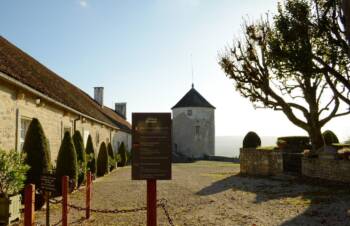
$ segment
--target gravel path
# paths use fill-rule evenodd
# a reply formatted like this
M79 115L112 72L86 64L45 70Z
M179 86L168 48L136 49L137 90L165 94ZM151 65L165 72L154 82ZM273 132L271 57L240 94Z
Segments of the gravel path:
M247 225L252 226L269 225L332 225L337 226L350 225L350 193L348 188L306 183L289 176L266 178L239 177L239 164L203 161L189 164L173 164L173 181L158 181L158 199L166 198L169 212L176 225L190 226L195 225L216 226ZM125 167L116 170L104 177L96 180L93 185L92 209L126 209L146 206L146 181L131 181L131 167ZM93 213L90 220L84 220L85 212L81 212L71 209L69 216L70 225L145 225L146 219L146 212L142 211L134 213L120 214L109 214ZM80 206L84 206L85 189L82 189L70 195L70 203ZM59 222L61 211L61 205L51 205L51 223ZM169 225L163 211L158 207L158 225ZM38 211L36 215L37 222L42 226L45 221L45 211Z

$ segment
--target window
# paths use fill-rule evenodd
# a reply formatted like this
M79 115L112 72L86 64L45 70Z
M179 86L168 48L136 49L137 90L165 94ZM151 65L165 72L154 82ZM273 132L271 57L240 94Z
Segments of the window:
M192 116L192 110L187 110L187 114L188 116Z
M200 126L196 126L195 129L195 133L198 137L200 130Z
M21 152L23 150L23 146L25 141L25 139L29 126L31 122L31 120L26 118L22 118L21 120L20 135L20 148Z

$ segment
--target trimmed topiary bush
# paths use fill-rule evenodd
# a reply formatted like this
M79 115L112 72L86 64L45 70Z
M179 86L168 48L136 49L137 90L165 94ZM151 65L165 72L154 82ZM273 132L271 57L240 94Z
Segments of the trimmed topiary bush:
M26 178L26 184L30 183L35 184L38 189L40 182L40 178L42 174L49 173L51 169L50 156L47 139L45 135L41 125L38 119L33 118L30 124L28 129L23 147L23 153L25 154L25 158L24 163L30 167L27 173Z
M87 170L88 170L93 174L91 175L96 175L96 162L95 151L93 145L91 136L89 134L88 138L85 153L86 151L86 164Z
M40 179L43 174L50 173L51 169L50 156L50 152L47 139L43 130L42 126L37 118L33 118L30 124L28 129L23 147L23 152L25 155L24 163L30 167L26 174L25 184L35 184L36 189L35 208L36 210L40 209L44 204L44 199L43 194L39 191L40 183Z
M118 166L123 167L127 164L127 152L123 141L119 147L118 152L118 153L120 157L120 163L119 161Z
M75 131L74 135L73 136L73 141L75 148L77 156L78 172L78 187L85 181L86 167L86 160L84 146L83 139L81 135L80 131Z
M323 135L322 133L324 140L325 144L328 145L328 146L333 144L334 143L339 143L339 141L336 135L330 130L325 130L327 131L323 132Z
M243 148L256 148L260 146L261 146L261 140L259 136L254 132L251 131L247 133L243 140Z
M102 176L103 176L109 172L109 167L110 167L108 163L108 155L107 148L105 142L102 142L100 146L100 149L98 154L97 165L97 176L101 177Z
M110 142L107 147L108 151L109 165L109 169L111 172L114 168L115 170L116 163L114 151L112 146Z
M57 190L60 195L61 191L61 182L62 176L69 176L70 183L70 187L69 185L71 191L76 187L77 183L78 175L78 171L77 156L73 141L71 137L69 132L64 133L64 137L60 147L57 159L56 174L56 180Z

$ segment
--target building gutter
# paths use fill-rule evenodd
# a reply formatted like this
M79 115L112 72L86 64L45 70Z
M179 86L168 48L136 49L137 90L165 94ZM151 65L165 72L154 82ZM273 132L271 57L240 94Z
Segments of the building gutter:
M104 125L113 129L120 130L120 128L116 127L102 121L96 119L92 117L82 113L72 108L57 101L38 91L25 84L22 83L6 74L0 71L0 78L2 78L10 83L23 89L29 92L42 98L47 101L60 107L66 110L76 114L82 117L89 119L93 121Z

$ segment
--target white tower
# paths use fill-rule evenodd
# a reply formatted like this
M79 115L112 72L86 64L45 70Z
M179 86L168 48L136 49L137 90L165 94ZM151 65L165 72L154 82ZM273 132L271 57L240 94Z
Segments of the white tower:
M192 87L188 93L172 108L173 116L173 148L174 156L184 157L198 159L215 154L215 107L210 104L199 92L194 89L194 85L192 83Z

